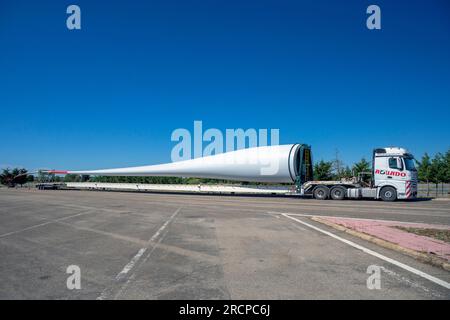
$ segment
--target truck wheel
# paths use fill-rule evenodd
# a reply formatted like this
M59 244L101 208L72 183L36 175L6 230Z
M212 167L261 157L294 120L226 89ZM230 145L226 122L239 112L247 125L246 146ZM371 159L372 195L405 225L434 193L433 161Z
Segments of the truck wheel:
M346 188L345 188L341 186L335 186L337 187L333 187L330 192L330 195L333 200L343 200L345 197L347 192Z
M325 200L327 199L329 195L329 191L328 187L324 186L319 186L314 189L313 194L314 198L318 200Z
M380 194L380 198L384 201L395 201L397 198L397 193L395 188L391 187L388 186L381 189Z

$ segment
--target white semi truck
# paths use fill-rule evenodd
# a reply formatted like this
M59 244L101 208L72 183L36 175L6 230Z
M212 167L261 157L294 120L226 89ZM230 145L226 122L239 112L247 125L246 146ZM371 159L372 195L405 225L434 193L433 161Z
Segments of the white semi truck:
M372 167L372 172L362 174L347 181L313 181L311 154L310 146L302 145L299 150L298 170L296 181L296 190L299 195L308 195L320 200L325 200L330 198L334 200L342 200L346 198L355 199L367 198L368 199L381 199L385 201L394 201L398 199L412 199L417 197L417 171L415 167L413 155L409 153L406 149L395 147L378 148L373 150ZM370 176L367 183L364 178L364 174L368 174Z

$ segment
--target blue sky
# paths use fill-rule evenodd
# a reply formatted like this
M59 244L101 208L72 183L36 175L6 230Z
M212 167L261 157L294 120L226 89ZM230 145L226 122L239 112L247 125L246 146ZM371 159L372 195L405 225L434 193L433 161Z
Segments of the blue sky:
M193 129L193 120L202 120L204 128L280 128L280 143L304 142L312 145L315 160L332 159L337 148L342 159L348 164L370 154L373 147L394 145L407 147L416 155L447 150L450 146L450 6L447 1L298 1L218 1L214 0L196 1L29 1L3 0L0 4L0 87L1 135L0 166L23 166L27 168L85 169L159 163L170 161L170 152L175 143L169 140L175 128ZM66 28L66 7L71 4L79 5L82 12L82 30L71 31ZM366 27L366 9L371 3L381 6L382 30L369 31Z

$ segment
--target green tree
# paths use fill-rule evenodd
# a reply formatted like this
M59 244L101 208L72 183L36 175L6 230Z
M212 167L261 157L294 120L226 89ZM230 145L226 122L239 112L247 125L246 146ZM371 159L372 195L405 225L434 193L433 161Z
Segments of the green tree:
M81 179L80 175L74 174L66 174L64 178L64 182L79 182Z
M0 180L1 184L6 185L11 185L13 176L10 169L9 168L5 168L1 170L3 171L2 172L0 176Z
M54 173L50 173L45 171L40 170L38 171L37 180L38 182L42 183L54 181L55 177L55 175Z
M438 184L446 181L446 174L447 172L445 163L446 163L444 156L440 153L437 153L431 162L431 181L435 183L436 187L436 197L438 193Z
M315 164L314 165L314 178L315 180L324 181L328 181L333 179L332 168L333 164L334 163L321 160L321 161Z
M446 173L445 162L443 155L441 153L437 153L434 157L431 162L431 180L435 183L444 182L446 177Z
M15 168L13 171L13 176L14 174L13 181L16 184L20 184L22 187L28 180L28 172L27 170L23 168L19 169L20 168Z
M344 178L349 179L353 177L352 171L349 166L346 166L341 175L341 178Z
M7 168L2 170L2 174L0 176L0 183L12 187L16 185L16 184L20 184L21 186L27 182L30 179L27 170L23 168L17 168L11 169Z
M445 168L445 172L444 177L445 175L445 181L443 182L450 183L450 148L445 154L443 157L444 164Z
M345 169L344 164L342 160L341 161L339 155L339 151L337 148L335 151L335 157L332 162L332 168L333 176L333 180L339 180L343 178L345 178Z
M370 176L369 174L365 175L362 175L364 173L370 173L371 171L371 166L369 162L364 158L363 157L360 161L354 164L352 169L354 173L355 176L357 177L361 174L363 180L363 181L368 182L369 178L370 180Z
M427 195L428 197L430 193L429 182L433 180L432 177L432 169L431 160L428 154L426 152L422 157L421 161L417 161L418 163L418 177L419 181L426 182L427 184Z

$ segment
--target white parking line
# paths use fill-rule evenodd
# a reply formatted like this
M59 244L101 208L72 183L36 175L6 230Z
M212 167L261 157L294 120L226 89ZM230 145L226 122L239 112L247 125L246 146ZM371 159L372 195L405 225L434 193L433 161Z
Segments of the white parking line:
M125 266L117 275L115 278L116 281L120 281L120 280L125 278L126 276L134 267L149 248L150 244L154 244L150 253L154 250L158 241L157 241L160 236L175 217L181 209L181 207L179 207L148 241L147 246L141 248L131 260ZM109 288L106 288L96 300L103 300L108 298L109 292ZM124 285L119 291L115 298L123 291L124 287L128 285L129 281L127 281ZM149 255L148 254L145 260L146 261Z
M309 217L328 218L335 218L353 220L375 221L387 222L394 223L408 224L413 225L418 225L429 224L431 223L421 222L408 222L396 220L390 220L377 218L377 219L362 218L338 216L334 216L315 214L303 214L295 213L283 212L267 211L268 214L273 215L285 215L302 217L306 217L311 218ZM450 228L450 226L441 224L434 224L435 226L440 227L445 227Z
M409 213L399 212L393 212L396 210L392 210L390 211L376 212L376 214L391 215L391 214L400 215L410 216L429 217L441 217L448 218L449 216L449 214L445 215L429 214L416 213L412 213L408 212ZM373 213L373 210L358 210L359 213ZM353 213L350 211L340 210L336 210L334 211L346 212L350 214ZM290 214L292 213L288 213L286 214ZM319 215L321 214L316 214Z
M333 238L349 245L366 253L376 257L390 263L419 276L437 284L447 289L450 289L450 283L435 277L419 270L402 263L391 258L385 256L367 248L346 239L340 237L335 234L319 228L313 225L300 220L283 213L281 215L287 218L297 222L310 228L327 235Z
M137 253L131 260L116 277L116 280L119 280L125 276L134 266L148 249L148 246L145 247L140 249ZM168 225L174 218L178 213L181 209L179 207L169 218L157 231L149 240L148 243L151 243L155 241L166 228Z
M0 235L0 238L6 237L15 234L34 229L43 226L50 224L56 223L62 221L75 217L92 213L90 209L89 211L76 214L56 219L51 220L43 223L38 224L28 227L18 230L10 232L3 234ZM49 220L45 218L44 218L42 219Z
M113 298L115 300L119 298L126 289L127 289L131 282L135 280L137 270L143 265L144 265L149 258L153 252L162 241L164 237L167 233L169 231L166 231L162 236L158 238L154 245L152 246L151 250L147 253L142 262L138 267L137 265L135 272L134 272L130 275L126 281L119 289Z
M438 293L431 290L430 290L424 286L414 282L407 278L395 272L384 267L381 267L381 270L390 276L398 281L402 282L409 286L422 290L436 298L445 298L445 297Z

